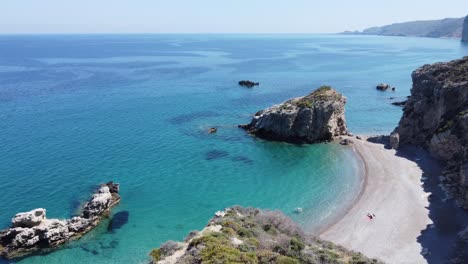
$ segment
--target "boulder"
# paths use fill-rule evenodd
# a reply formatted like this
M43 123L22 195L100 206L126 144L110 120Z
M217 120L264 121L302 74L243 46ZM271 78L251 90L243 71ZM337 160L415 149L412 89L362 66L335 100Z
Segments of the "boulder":
M262 111L257 112L249 124L239 126L257 137L269 140L296 143L313 143L332 140L336 137L348 134L345 119L345 109L346 98L331 87L327 86L323 86L306 96L294 98L278 105L275 105Z
M28 228L40 225L46 218L46 210L42 208L38 208L28 212L20 213L16 214L16 216L12 219L12 223L13 227L23 227Z
M391 88L391 86L387 84L383 83L379 84L376 86L376 89L381 91L385 91L390 88Z
M119 185L112 182L109 182L98 189L86 204L81 215L73 217L67 220L51 219L46 219L46 210L41 208L27 212L17 214L12 220L12 227L4 230L0 231L0 256L9 259L23 257L35 253L47 252L71 240L79 238L99 224L100 221L109 214L111 208L120 202L120 196L118 195Z
M344 139L340 140L339 144L342 145L348 145L353 144L353 141L349 139Z
M394 132L392 133L391 134L389 139L390 143L390 146L394 149L398 149L399 147L399 142L400 138L398 133Z

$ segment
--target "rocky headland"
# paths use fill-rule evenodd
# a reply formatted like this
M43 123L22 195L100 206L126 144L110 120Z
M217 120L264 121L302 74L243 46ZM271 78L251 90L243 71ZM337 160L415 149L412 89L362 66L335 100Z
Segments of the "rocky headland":
M468 57L445 63L437 63L430 65L425 65L412 73L413 84L410 97L405 105L403 116L391 137L399 139L394 141L394 147L407 144L421 146L427 149L433 156L442 161L445 165L444 175L441 179L450 194L457 199L459 205L468 210Z
M80 215L65 220L55 219L48 219L46 216L46 210L41 208L26 212L17 214L12 220L12 226L4 230L0 231L0 256L9 259L18 258L37 253L47 252L71 240L77 239L85 234L98 225L103 218L108 216L112 207L116 205L120 202L119 189L119 184L110 182L103 185L93 194L91 199L86 203Z
M396 23L379 27L373 27L365 29L362 31L346 31L341 34L364 35L398 36L422 37L439 38L462 38L463 22L464 18L446 18L439 20L433 20L413 21L400 23Z
M245 125L239 125L250 133L260 138L277 141L281 141L293 143L312 143L332 140L341 135L346 135L348 132L345 119L345 110L346 98L341 94L329 86L322 86L307 96L294 98L256 113L250 123Z
M184 242L169 241L150 253L152 264L162 264L217 263L311 263L381 263L377 260L368 258L359 253L347 250L341 247L305 234L290 218L278 211L265 211L253 208L234 207L216 213L209 223L201 232L193 231L186 238Z

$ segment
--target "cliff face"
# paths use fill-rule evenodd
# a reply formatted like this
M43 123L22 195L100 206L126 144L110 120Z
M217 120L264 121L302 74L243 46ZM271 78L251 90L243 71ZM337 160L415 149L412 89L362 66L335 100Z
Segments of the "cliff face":
M454 195L461 206L468 209L468 57L446 63L438 63L431 65L425 65L412 73L413 85L410 98L405 106L403 116L394 134L399 135L400 144L409 144L422 146L429 150L432 155L446 163L443 180L449 192Z
M463 26L462 41L468 43L468 16L466 16L464 20Z
M322 241L304 234L300 228L289 218L277 211L263 211L252 208L233 207L221 212L217 212L206 227L200 232L191 232L184 242L167 242L150 253L152 263L165 264L214 263L313 263L359 263L363 264L372 263L381 263L376 260L372 260L359 253L349 251L331 243Z
M296 143L311 143L329 140L333 139L334 137L347 134L347 130L344 113L346 98L332 88L327 86L323 86L306 96L292 99L259 112L255 115L250 124L240 126L249 132L261 138L278 141L282 141Z

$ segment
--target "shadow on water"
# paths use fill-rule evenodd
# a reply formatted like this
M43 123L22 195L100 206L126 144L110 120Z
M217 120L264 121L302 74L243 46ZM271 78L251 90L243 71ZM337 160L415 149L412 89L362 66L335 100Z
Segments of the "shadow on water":
M108 232L114 232L118 229L122 228L124 225L128 223L129 219L129 211L121 211L114 214L109 222L107 229Z
M442 165L425 150L421 148L412 146L403 146L398 149L396 155L415 162L423 172L421 180L424 191L429 194L429 205L427 208L429 211L429 217L433 223L426 226L417 238L417 242L421 245L422 249L421 254L429 264L452 263L449 261L456 256L457 248L457 234L465 228L468 224L468 211L457 206L454 200L447 200L445 192L440 186L439 178L442 174ZM370 142L385 145L385 148L390 149L388 136L380 136L367 139ZM460 250L468 251L468 247Z

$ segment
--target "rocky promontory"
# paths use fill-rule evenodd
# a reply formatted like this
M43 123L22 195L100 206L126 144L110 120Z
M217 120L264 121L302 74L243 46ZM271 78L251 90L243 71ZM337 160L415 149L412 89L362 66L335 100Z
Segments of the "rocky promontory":
M264 110L257 112L250 123L245 125L240 125L241 128L258 137L269 140L290 142L291 143L312 143L331 140L338 136L347 134L347 130L345 118L345 110L346 98L341 94L329 86L322 86L307 96L294 98L278 105L273 106Z
M359 253L350 251L341 247L305 234L290 218L278 211L265 211L253 208L234 207L216 213L209 223L201 232L193 231L187 236L184 242L168 241L150 253L152 264L166 264L217 263L270 263L274 264L295 263L356 263L367 264L380 262L374 259L370 259Z
M41 208L26 212L17 214L12 220L12 226L4 230L0 231L0 256L9 259L21 257L36 253L47 252L71 240L79 238L98 225L103 218L108 216L112 207L116 205L120 202L119 189L119 185L112 182L103 185L93 194L91 199L85 205L81 214L70 219L63 220L57 219L48 219L46 216L46 210Z
M405 105L403 116L393 134L394 137L399 136L399 141L396 145L408 144L421 146L429 150L433 156L445 163L444 175L442 181L449 193L454 196L462 207L468 209L468 56L464 58L445 63L438 63L421 67L412 73L413 84L410 97Z

